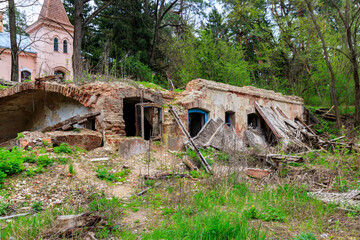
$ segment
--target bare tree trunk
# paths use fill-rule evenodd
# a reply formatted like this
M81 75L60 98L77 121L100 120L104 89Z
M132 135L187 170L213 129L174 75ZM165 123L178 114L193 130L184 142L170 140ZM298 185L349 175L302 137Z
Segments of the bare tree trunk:
M16 22L15 5L14 0L8 0L9 6L9 23L10 31L11 51L11 81L19 82L19 76L18 55L18 47L17 43L16 26Z
M337 128L340 129L341 127L341 121L340 116L337 99L336 93L335 78L334 72L330 61L325 41L324 40L321 30L318 24L314 15L312 6L310 0L305 0L306 3L312 20L316 28L317 32L322 44L323 52L324 50L324 55L331 78L331 93L335 111L336 121Z
M83 27L83 17L82 19L84 8L84 0L75 0L74 21L74 29L73 50L73 54L72 58L73 70L74 77L75 79L79 78L82 74L83 67L82 64L82 60L81 51L82 47Z
M346 38L348 47L350 54L348 57L352 64L353 72L353 78L355 85L355 98L354 102L355 106L355 126L360 126L360 93L359 74L358 65L359 67L358 56L358 47L356 42L357 34L356 30L353 35L351 32L351 27L355 20L350 18L350 7L349 0L346 0L345 11L341 10L338 6L334 0L331 0L332 5L337 11L345 28L346 32ZM360 11L357 11L353 18L355 18L357 13Z

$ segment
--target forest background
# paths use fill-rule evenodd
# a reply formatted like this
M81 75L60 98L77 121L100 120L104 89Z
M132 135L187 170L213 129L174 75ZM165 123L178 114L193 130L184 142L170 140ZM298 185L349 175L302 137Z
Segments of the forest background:
M171 79L176 88L184 88L187 82L197 78L203 78L238 86L250 85L304 98L306 105L330 107L334 105L338 115L340 105L342 113L355 113L355 121L359 126L360 120L359 100L360 96L358 67L360 3L354 0L219 0L215 1L195 0L64 0L64 5L70 20L76 28L77 21L83 21L79 26L83 31L81 38L81 74L76 70L78 77L109 75L115 78L131 78L138 81L152 82L169 89ZM25 14L17 12L18 31L25 29L27 23ZM79 1L82 9L79 14Z

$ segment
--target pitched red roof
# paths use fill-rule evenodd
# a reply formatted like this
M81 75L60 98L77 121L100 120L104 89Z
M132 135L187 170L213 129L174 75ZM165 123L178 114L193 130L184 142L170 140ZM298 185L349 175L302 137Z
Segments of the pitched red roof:
M69 20L67 14L63 5L62 0L44 0L40 14L38 20L44 19L48 19L48 20L57 22L58 23L72 26L72 25Z

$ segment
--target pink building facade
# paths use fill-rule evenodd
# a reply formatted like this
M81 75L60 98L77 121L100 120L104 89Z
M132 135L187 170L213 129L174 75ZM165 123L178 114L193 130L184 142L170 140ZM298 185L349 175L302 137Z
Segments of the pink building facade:
M32 80L38 77L42 77L50 75L58 75L62 78L68 80L72 78L72 63L73 43L72 38L74 29L69 20L61 0L45 0L42 7L40 14L37 21L31 25L25 30L30 36L17 36L18 45L21 52L19 54L19 81ZM1 20L0 35L0 52L2 52L0 56L0 80L11 80L11 64L10 37L9 33L2 31L2 22Z

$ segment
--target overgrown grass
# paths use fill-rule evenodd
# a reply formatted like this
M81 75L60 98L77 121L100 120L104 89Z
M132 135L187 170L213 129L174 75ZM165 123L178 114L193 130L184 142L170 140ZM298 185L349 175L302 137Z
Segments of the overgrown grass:
M98 173L97 175L99 179L105 180L111 182L122 182L126 180L126 176L130 173L131 173L131 170L127 169L124 169L118 172L112 173L109 171L111 170L103 166L99 166L95 171Z
M51 223L55 220L56 216L61 215L75 214L81 212L82 210L77 211L72 208L67 206L59 208L51 209L41 212L40 212L35 215L30 215L13 219L9 222L4 220L0 221L0 239L41 239L42 232L46 229L51 228ZM38 203L35 207L39 207Z
M326 205L319 201L309 197L305 189L288 185L282 185L275 189L266 189L260 192L254 192L244 183L237 183L235 176L227 181L219 183L209 183L200 187L198 191L186 191L180 182L176 190L169 188L165 190L155 190L144 196L136 197L124 207L129 209L141 207L147 207L155 210L162 209L161 225L154 224L155 228L152 232L142 234L140 239L265 239L273 235L265 228L259 228L259 222L277 222L290 228L294 228L293 222L297 222L296 228L291 230L299 233L304 232L311 232L320 233L329 227L330 223L326 220L336 211L336 205L330 204ZM131 238L127 232L127 238Z
M150 82L136 81L135 80L136 84L137 84L146 88L148 88L160 91L165 91L167 90L158 85Z

